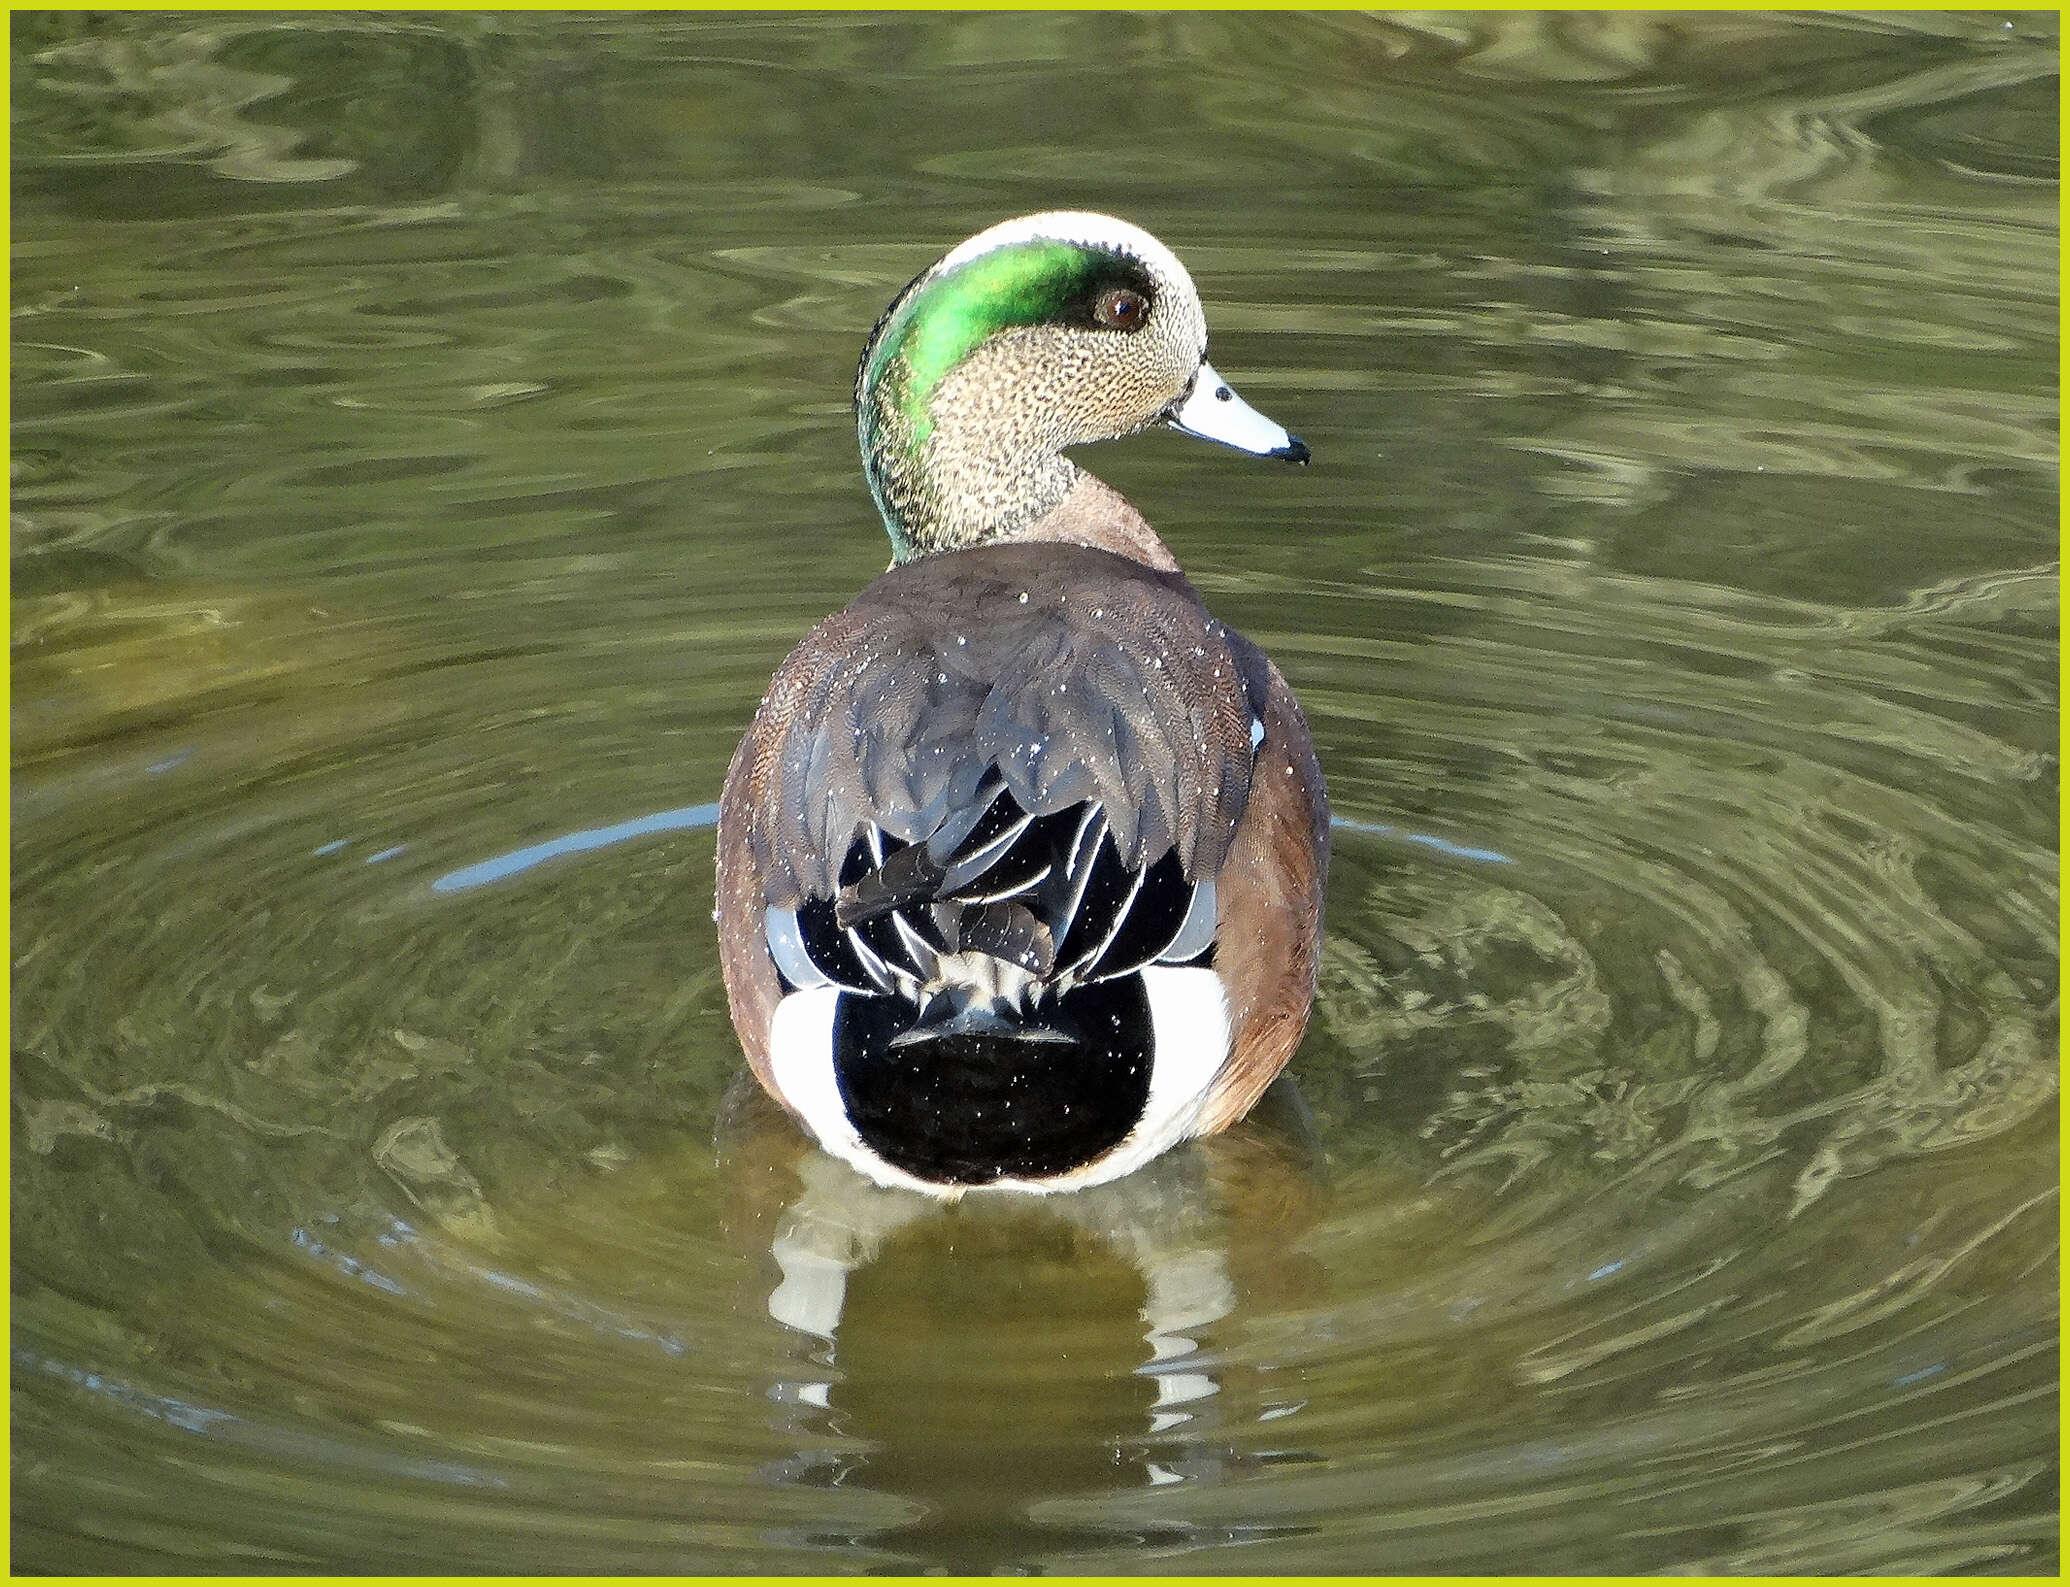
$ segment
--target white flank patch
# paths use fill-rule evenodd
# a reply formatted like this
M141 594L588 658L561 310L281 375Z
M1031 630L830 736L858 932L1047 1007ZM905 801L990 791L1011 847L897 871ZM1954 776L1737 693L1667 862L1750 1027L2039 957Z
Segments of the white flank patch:
M1190 1135L1210 1088L1229 1057L1231 1033L1227 1002L1220 978L1213 969L1152 966L1140 972L1150 1005L1153 1036L1153 1065L1150 1088L1142 1119L1117 1153L1135 1153L1131 1168Z
M769 1045L772 1075L782 1097L797 1111L820 1146L878 1184L921 1191L932 1196L954 1199L967 1188L921 1180L887 1163L865 1145L847 1116L834 1070L833 1035L836 1004L844 989L831 984L793 992L780 1001L771 1021Z
M1087 245L1125 253L1141 261L1159 281L1192 285L1189 275L1174 253L1146 231L1117 218L1093 212L1049 211L1004 221L961 243L935 266L935 273L944 272L997 248L1040 239Z
M771 1020L769 1048L773 1078L784 1099L798 1112L819 1142L837 1156L850 1156L838 1143L844 1138L858 1148L861 1144L846 1116L833 1068L833 1022L840 989L827 984L792 992L780 1001Z

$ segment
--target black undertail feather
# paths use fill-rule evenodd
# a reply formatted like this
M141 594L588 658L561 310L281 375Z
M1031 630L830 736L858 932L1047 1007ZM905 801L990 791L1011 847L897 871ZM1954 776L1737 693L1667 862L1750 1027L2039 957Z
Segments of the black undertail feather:
M848 1115L865 1144L896 1168L932 1182L969 1185L1056 1175L1090 1162L1122 1142L1141 1116L1148 1096L1151 1065L1149 1007L1139 976L1081 986L1057 1000L1046 1017L1069 1040L1059 1043L1006 1035L947 1035L920 1044L898 1045L904 1005L889 997L841 997L834 1030L834 1071Z

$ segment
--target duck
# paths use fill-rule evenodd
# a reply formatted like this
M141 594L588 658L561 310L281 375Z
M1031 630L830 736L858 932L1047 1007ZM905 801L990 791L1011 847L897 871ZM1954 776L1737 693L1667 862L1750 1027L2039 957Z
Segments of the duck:
M1182 1142L1227 1130L1257 1102L1299 1046L1316 992L1330 828L1325 782L1302 710L1281 672L1259 648L1210 612L1161 538L1127 500L1064 453L1159 425L1261 457L1306 464L1307 445L1241 399L1207 361L1206 311L1174 252L1138 226L1100 213L1057 210L1005 220L956 245L897 294L867 337L853 391L864 476L894 552L888 570L799 641L778 668L726 772L717 822L715 919L729 1013L752 1076L820 1148L876 1183L954 1200L972 1191L1063 1193L1121 1178Z

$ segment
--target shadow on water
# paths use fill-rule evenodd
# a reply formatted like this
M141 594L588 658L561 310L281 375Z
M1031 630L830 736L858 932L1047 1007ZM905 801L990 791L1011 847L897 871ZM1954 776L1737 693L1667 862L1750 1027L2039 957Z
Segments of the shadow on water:
M1285 1080L1235 1133L1175 1153L1129 1180L1053 1201L971 1196L952 1206L871 1185L837 1162L801 1148L794 1128L750 1086L737 1085L720 1128L727 1180L752 1191L796 1190L774 1213L742 1196L732 1206L731 1233L781 1275L765 1299L769 1315L814 1346L772 1397L838 1443L785 1462L781 1481L848 1486L912 1500L915 1519L854 1541L953 1574L984 1574L1064 1551L1192 1544L1188 1528L1135 1531L1040 1519L1053 1501L1211 1477L1238 1453L1216 1440L1220 1370L1200 1338L1244 1306L1320 1298L1323 1275L1289 1248L1321 1215L1321 1149L1297 1092Z

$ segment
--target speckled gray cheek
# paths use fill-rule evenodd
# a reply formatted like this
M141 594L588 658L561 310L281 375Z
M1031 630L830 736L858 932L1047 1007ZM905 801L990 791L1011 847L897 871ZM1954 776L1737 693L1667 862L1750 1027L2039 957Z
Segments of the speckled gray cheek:
M1153 422L1184 389L1196 365L1187 315L1176 312L1130 336L1049 326L1018 329L996 337L945 378L934 400L936 427L918 458L917 477L895 487L919 511L906 519L916 552L943 549L1010 535L1057 505L1070 490L1080 471L1059 453L1067 446L1124 435Z

